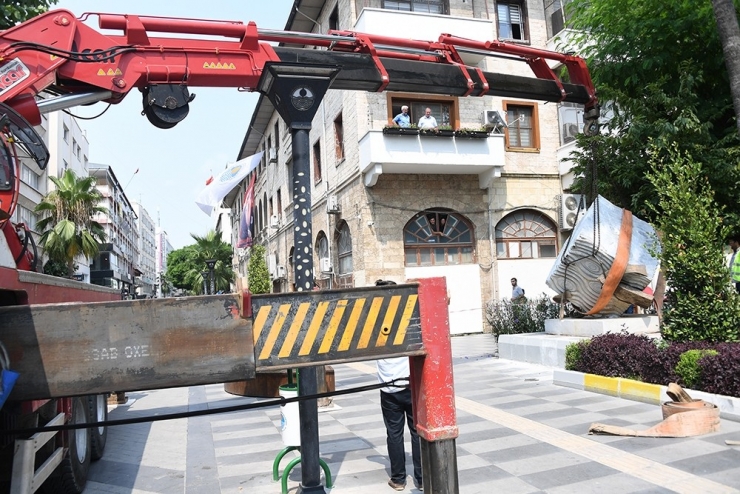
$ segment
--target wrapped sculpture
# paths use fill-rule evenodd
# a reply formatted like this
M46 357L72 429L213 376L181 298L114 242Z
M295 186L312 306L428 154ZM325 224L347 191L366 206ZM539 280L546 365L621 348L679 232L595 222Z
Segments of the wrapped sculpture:
M557 293L556 299L563 299L585 314L608 316L621 315L632 305L648 308L652 303L652 295L644 291L650 284L659 268L659 262L652 253L658 254L660 248L655 230L650 224L633 216L631 212L617 207L600 196L588 209L582 219L576 224L566 247L561 250L546 280L546 284Z

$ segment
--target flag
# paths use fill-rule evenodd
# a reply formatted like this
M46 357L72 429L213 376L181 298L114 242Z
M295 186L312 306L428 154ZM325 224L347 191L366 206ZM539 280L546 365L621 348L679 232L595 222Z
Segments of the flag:
M254 220L253 215L254 201L254 190L256 175L251 178L251 179L246 191L245 191L243 207L241 215L239 233L237 244L237 248L244 248L251 247L253 239L253 232Z
M240 160L230 165L207 185L200 193L196 199L196 203L204 212L210 216L213 209L219 206L226 195L238 185L250 173L257 168L262 158L263 152L258 153Z

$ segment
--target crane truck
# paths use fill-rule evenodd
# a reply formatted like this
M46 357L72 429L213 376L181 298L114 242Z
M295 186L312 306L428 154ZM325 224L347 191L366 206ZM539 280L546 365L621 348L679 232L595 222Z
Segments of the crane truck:
M0 33L0 230L0 339L21 375L0 412L0 489L24 494L42 488L50 492L79 493L84 490L90 459L102 457L106 434L105 426L22 436L6 433L30 427L105 422L107 410L104 392L223 382L253 376L255 367L287 365L271 357L261 330L272 307L291 302L292 293L287 300L265 299L261 307L247 293L166 300L121 300L119 291L40 274L38 270L41 256L26 225L11 222L18 201L21 157L33 158L42 170L50 159L47 147L34 127L41 123L41 114L98 102L117 104L135 88L141 92L143 113L160 130L173 127L187 116L193 87L223 87L257 92L270 66L335 67L330 88L343 90L420 92L465 97L490 95L584 104L585 134L598 132L599 103L586 64L581 57L498 41L479 42L444 33L435 41L412 40L348 31L333 31L323 34L258 29L254 22L225 21L86 13L79 17L66 10L52 10ZM466 51L519 60L531 67L534 77L495 73L465 65L460 55ZM348 356L303 355L296 366L320 362L339 362L383 354L382 348L372 355L358 350ZM88 322L92 319L125 322L127 332L147 339L147 345L111 336L113 329ZM393 354L420 355L425 350L417 333L416 339ZM551 67L560 63L568 72L568 82L564 82ZM82 358L64 360L60 355L75 351L82 346ZM186 373L172 364L173 355L192 368ZM154 351L155 345L167 346L171 361ZM119 34L104 34L87 23L97 17L99 30L113 30ZM406 323L396 343L414 334ZM406 294L411 315L418 295ZM171 336L175 330L191 338L173 342ZM362 297L351 290L339 291L334 296ZM258 310L252 334L251 310ZM120 357L112 368L113 355Z

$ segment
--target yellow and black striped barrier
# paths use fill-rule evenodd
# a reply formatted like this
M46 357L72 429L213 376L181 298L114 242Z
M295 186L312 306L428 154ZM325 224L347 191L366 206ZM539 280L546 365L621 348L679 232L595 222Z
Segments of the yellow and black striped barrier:
M374 359L384 357L424 354L421 336L418 297L418 285L410 284L331 291L299 292L252 296L254 346L256 367L274 369Z

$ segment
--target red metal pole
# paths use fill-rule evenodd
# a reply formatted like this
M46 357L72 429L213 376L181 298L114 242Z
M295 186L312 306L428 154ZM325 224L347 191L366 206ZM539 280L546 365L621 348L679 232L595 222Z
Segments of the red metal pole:
M410 357L410 376L415 425L421 441L423 480L425 492L431 492L437 494L457 494L459 490L455 440L459 434L456 418L452 357L449 326L448 299L445 278L428 278L413 281L419 281L419 302L423 345L427 352L426 356Z

